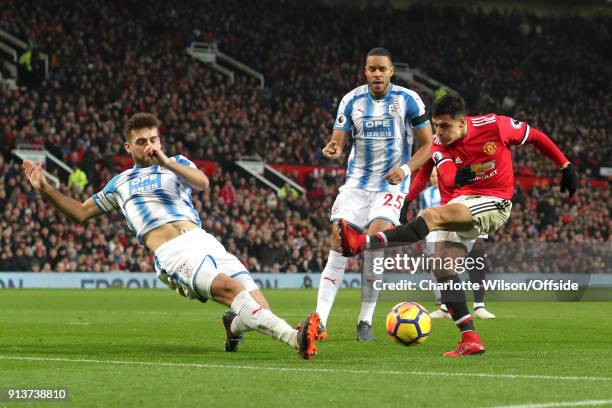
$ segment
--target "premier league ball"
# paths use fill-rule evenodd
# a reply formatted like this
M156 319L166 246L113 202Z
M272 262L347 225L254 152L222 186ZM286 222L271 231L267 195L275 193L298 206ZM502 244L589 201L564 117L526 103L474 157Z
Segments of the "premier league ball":
M396 342L406 346L418 345L426 340L431 332L432 324L431 318L426 309L417 303L413 302L403 302L394 306L388 315L386 321L386 326L387 332L391 338Z

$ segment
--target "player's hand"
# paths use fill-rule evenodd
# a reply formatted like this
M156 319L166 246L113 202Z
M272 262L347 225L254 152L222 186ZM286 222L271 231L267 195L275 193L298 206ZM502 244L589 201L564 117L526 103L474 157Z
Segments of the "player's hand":
M341 149L339 148L337 140L332 140L323 148L322 152L324 156L328 158L335 159L339 158L341 155Z
M561 193L565 193L567 190L569 195L570 200L576 192L577 188L577 176L574 164L569 163L566 167L562 169L562 176L560 184L560 189Z
M459 187L470 184L474 183L476 175L476 173L472 170L470 166L463 166L458 169L456 173L455 180L455 185Z
M166 166L169 161L169 159L161 149L160 147L157 147L150 145L144 149L144 155L151 158L154 163L161 166Z
M32 162L28 160L25 160L22 165L24 169L25 174L33 188L39 191L45 188L48 184L43 168L42 163L36 165Z
M396 185L400 183L405 179L406 175L402 169L398 167L390 170L388 174L385 177L386 181L390 184L392 185Z

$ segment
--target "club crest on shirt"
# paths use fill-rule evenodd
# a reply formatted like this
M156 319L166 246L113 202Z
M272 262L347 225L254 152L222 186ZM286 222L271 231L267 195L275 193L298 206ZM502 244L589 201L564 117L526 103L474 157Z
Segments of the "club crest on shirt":
M488 141L490 142L486 142L483 146L483 149L484 153L488 155L492 155L495 154L496 150L496 143L493 141Z
M392 116L396 116L400 115L400 105L398 101L395 101L389 105L389 114Z

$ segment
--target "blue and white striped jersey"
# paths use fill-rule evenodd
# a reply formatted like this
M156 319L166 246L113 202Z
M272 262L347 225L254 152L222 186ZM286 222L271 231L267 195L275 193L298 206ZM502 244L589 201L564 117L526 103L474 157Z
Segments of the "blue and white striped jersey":
M439 207L441 204L441 199L440 192L438 188L439 187L431 186L422 191L421 195L420 208L421 211L428 208Z
M106 213L116 209L121 210L131 230L135 232L139 243L143 243L142 238L146 233L164 224L175 221L184 220L191 221L201 227L201 222L198 214L193 205L191 198L192 188L177 175L171 171L157 165L143 168L135 167L127 170L113 177L101 191L93 195L92 198L101 210ZM183 156L179 155L169 158L182 164L196 169L195 164Z
M410 160L414 134L414 130L429 125L425 110L425 106L417 93L404 87L390 84L387 94L379 100L375 100L370 93L369 85L361 85L350 92L341 100L333 129L351 132L353 139L353 145L349 158L345 186L371 191L408 192L410 180L406 178L400 185L393 186L388 184L384 178L391 169L407 163Z

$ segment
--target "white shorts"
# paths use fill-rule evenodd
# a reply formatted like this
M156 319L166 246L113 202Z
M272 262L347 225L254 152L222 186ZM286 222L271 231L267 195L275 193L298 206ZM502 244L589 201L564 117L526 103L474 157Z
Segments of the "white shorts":
M370 223L377 219L385 220L396 226L400 225L399 218L405 195L400 193L367 191L355 188L342 186L339 190L339 193L332 207L330 222L343 219L355 227L361 230L365 229Z
M176 289L180 294L188 298L205 301L211 297L210 287L215 277L221 273L229 276L237 281L248 291L259 289L244 266L237 258L226 251L223 245L216 240L212 235L199 228L195 228L159 246L155 252L155 268L158 278L172 289Z
M437 237L437 241L445 241L465 244L464 245L469 253L477 239L485 237L500 228L508 219L511 213L512 204L511 200L488 196L465 195L454 198L447 204L456 203L465 205L469 210L473 220L474 226L471 230L458 232L442 231L438 231Z

